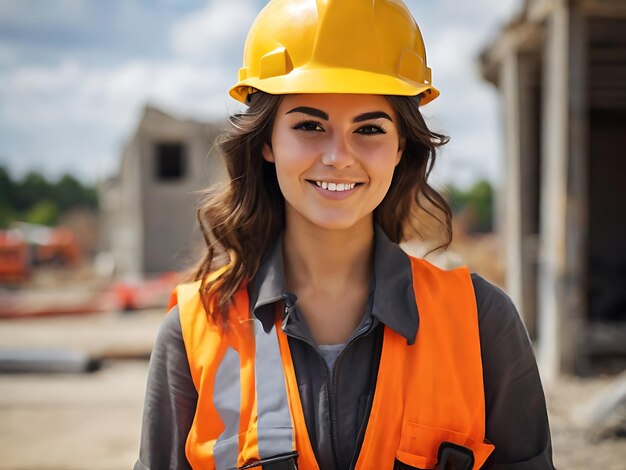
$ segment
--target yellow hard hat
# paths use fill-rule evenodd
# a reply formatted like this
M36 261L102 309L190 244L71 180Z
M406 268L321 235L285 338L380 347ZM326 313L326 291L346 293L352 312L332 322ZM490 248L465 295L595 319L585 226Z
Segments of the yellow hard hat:
M420 30L407 8L401 0L271 0L259 14L249 31L245 46L243 67L239 71L239 81L230 91L230 96L246 104L248 96L258 90L271 94L329 93L378 94L412 96L421 95L421 106L439 96L439 91L431 85L431 69L427 67L425 48Z

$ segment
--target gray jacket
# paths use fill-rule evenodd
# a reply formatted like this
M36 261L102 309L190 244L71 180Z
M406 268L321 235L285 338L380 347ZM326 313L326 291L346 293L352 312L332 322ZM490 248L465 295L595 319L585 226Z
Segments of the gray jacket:
M321 470L349 469L356 461L371 407L382 343L383 327L392 328L413 344L419 327L419 319L412 284L412 272L408 256L377 227L375 241L374 270L366 312L361 323L338 355L329 355L316 345L298 311L295 296L286 291L283 273L282 240L278 241L249 286L250 310L263 322L273 322L277 301L281 304L292 355L309 437ZM486 438L495 445L495 450L482 468L498 470L526 470L553 469L551 442L545 400L531 346L526 331L512 302L503 292L474 273L472 279L477 301L486 408ZM183 341L178 308L174 307L167 315L158 335L151 358L142 425L140 456L134 470L190 468L184 453L186 439L194 417L197 393L192 381Z

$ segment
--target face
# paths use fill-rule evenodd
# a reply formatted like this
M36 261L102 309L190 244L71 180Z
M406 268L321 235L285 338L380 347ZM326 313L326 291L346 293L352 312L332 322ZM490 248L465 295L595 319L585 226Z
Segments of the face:
M371 223L374 209L380 204L390 187L395 167L399 163L403 149L403 140L399 134L396 114L385 98L377 95L323 94L286 95L278 108L272 132L271 143L264 146L263 155L266 160L275 164L278 182L285 201L287 224L300 220L328 230L339 230L351 228L361 223Z

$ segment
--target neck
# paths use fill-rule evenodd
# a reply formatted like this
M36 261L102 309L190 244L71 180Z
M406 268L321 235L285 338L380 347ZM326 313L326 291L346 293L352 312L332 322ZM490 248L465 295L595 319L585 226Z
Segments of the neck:
M374 231L372 218L366 218L354 226L344 230L327 230L314 225L297 216L288 218L285 228L283 250L287 288L297 293L302 288L314 289L320 292L340 290L360 282L369 285L373 262Z

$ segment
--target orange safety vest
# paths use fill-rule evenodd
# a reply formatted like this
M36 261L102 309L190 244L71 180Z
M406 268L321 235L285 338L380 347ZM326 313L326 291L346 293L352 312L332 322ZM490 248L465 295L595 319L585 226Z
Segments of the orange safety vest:
M420 317L420 322L415 344L408 345L406 339L388 327L384 331L382 352L373 402L356 469L392 469L396 460L419 469L432 469L437 463L437 453L441 443L448 442L469 448L474 454L474 469L480 469L495 447L485 439L485 406L477 313L473 284L466 267L445 272L422 260L411 258L414 291ZM186 455L192 467L198 469L251 467L262 460L298 451L298 469L319 470L308 435L287 337L282 330L279 315L272 331L266 332L258 319L250 318L248 297L245 285L235 294L230 312L230 326L226 331L215 325L201 304L197 282L178 286L172 299L179 307L182 332L193 381L198 393L197 409L186 443Z

